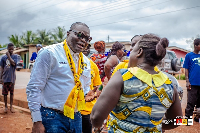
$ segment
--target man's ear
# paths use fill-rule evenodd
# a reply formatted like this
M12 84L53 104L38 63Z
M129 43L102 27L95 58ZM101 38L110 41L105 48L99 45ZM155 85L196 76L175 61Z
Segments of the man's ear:
M141 48L139 48L138 53L136 56L137 57L141 57L143 53L143 49Z

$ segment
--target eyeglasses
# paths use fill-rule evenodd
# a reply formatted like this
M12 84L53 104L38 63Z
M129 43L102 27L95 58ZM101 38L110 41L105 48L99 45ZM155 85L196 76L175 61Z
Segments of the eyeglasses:
M83 39L84 38L86 42L90 42L92 39L92 37L88 36L87 36L82 32L78 32L74 30L70 30L68 31L73 31L75 34L79 39Z

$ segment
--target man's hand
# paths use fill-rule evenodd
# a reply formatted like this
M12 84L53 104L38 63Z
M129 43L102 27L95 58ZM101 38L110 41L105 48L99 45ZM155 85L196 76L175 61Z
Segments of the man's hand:
M34 122L32 129L32 133L44 133L45 131L45 129L41 121L37 121L39 122Z
M10 56L10 54L8 50L6 53L6 54L9 58Z
M196 108L193 112L193 114L197 114L195 115L200 116L200 108Z
M186 86L187 90L191 90L191 85L189 81L186 81Z
M2 84L3 86L4 82L3 84L3 79L0 79L0 84Z
M98 98L100 95L102 91L98 90L97 90L94 96L96 98Z
M88 102L92 101L93 99L94 101L95 96L95 92L92 90L90 90L85 97L85 101Z

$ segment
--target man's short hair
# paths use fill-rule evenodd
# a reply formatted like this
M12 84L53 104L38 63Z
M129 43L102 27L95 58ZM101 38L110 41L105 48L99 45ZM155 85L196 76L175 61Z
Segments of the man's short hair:
M200 43L200 38L196 38L194 41L194 45L198 46Z
M13 43L9 43L7 46L7 48L15 45Z
M42 44L37 44L36 47L41 47L42 49Z
M86 28L90 28L84 23L80 22L76 22L72 24L70 28L70 30L73 30L74 29L76 25L82 25L88 27Z

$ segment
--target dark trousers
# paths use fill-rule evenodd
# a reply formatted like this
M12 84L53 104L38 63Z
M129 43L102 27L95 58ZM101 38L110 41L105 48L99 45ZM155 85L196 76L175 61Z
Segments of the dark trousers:
M82 133L92 133L92 125L90 119L90 114L88 115L82 115Z
M187 90L187 105L185 111L185 116L186 116L188 117L193 115L193 113L195 105L196 105L197 108L200 107L200 86L197 86L191 85L191 90Z

